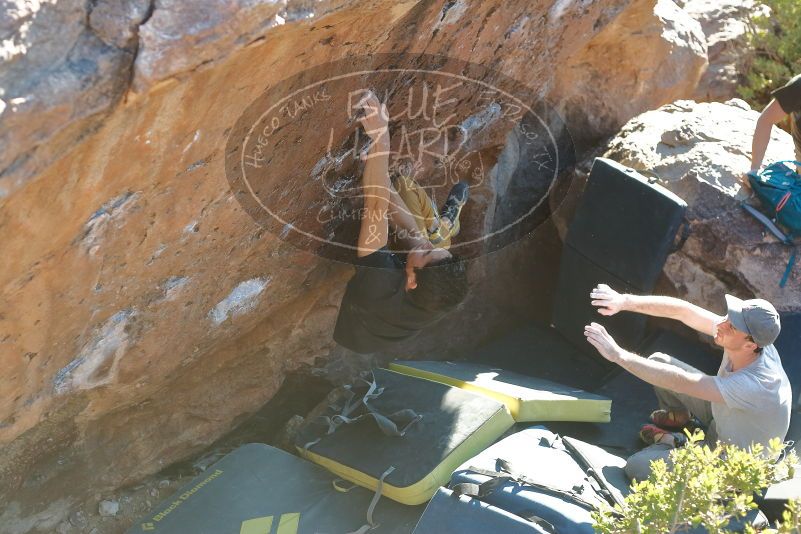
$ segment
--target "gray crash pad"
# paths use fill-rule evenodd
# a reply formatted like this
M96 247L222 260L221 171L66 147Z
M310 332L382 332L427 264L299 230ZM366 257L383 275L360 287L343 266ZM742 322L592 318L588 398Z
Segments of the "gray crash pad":
M305 460L267 445L254 443L242 446L220 460L156 507L151 513L140 519L128 530L127 534L325 534L340 534L357 530L367 522L367 511L374 493L359 487L353 487L347 492L337 491L332 484L335 477L323 469ZM370 532L391 534L410 533L423 511L423 506L403 506L383 497L374 510L373 519L380 525Z

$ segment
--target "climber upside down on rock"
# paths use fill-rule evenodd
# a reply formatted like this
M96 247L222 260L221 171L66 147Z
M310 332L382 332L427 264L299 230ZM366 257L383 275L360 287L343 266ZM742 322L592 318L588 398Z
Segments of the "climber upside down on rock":
M356 272L346 287L334 332L334 339L341 345L357 353L368 354L387 349L396 343L410 338L426 327L440 320L463 300L467 292L466 263L449 251L451 239L460 232L459 217L468 196L468 185L462 182L455 184L444 205L439 211L423 189L410 176L400 175L391 181L389 169L390 138L387 107L372 92L359 103L363 112L359 121L372 142L366 154L362 185L364 205L356 248ZM401 252L393 252L388 247L390 229L394 230Z

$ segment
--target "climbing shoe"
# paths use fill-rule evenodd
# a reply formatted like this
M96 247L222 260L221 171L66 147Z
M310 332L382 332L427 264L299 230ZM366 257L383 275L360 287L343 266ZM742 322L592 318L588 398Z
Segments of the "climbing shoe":
M456 228L462 207L466 204L469 196L469 187L466 182L460 181L452 187L443 206L440 216L441 220L446 221L448 228Z
M650 421L657 426L670 431L680 431L686 428L692 430L699 429L703 429L704 425L685 408L672 408L668 409L659 409L652 412L650 416Z
M640 439L647 445L652 445L658 443L662 443L663 436L668 435L673 438L673 444L674 448L681 447L687 443L687 436L682 433L676 432L671 432L653 424L646 424L641 429L639 435Z

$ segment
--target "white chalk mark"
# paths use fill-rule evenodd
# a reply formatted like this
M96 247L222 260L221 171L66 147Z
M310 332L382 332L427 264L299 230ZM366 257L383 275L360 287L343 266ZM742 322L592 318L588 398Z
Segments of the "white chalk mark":
M548 13L548 20L551 24L555 24L563 15L568 8L573 4L574 0L557 0L550 9Z
M196 130L192 140L183 150L182 153L186 153L193 144L200 139L200 130Z
M272 280L269 276L265 278L255 278L240 283L230 292L228 296L217 304L208 314L209 318L215 326L219 326L230 317L235 317L246 313L252 310L259 303L259 296Z
M129 308L116 313L96 329L91 339L82 348L74 359L57 373L53 380L54 389L57 394L62 394L73 390L90 389L113 382L116 377L119 361L125 353L130 341L127 327L130 321L136 314L135 310Z
M161 288L163 293L160 301L170 301L174 300L180 291L190 280L190 278L183 276L170 276L161 286Z

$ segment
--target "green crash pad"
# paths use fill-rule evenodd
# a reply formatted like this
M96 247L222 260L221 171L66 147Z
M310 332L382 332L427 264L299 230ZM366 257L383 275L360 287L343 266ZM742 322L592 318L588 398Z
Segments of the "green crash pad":
M380 480L382 495L406 505L421 504L429 500L440 486L446 483L457 466L482 451L513 426L514 422L505 405L487 397L442 384L382 369L375 369L374 376L375 396L368 401L369 407L384 416L410 410L417 416L402 436L385 434L372 418L363 418L352 424L340 424L333 432L328 423L341 415L341 407L329 407L329 412L301 429L295 441L299 454L347 480L371 490L378 489Z
M516 422L570 421L575 422L610 422L611 402L609 398L587 392L577 388L484 365L466 362L430 361L395 361L390 364L390 369L397 372L438 382L490 397L505 404Z
M282 534L343 533L355 531L367 523L367 511L374 493L359 487L353 487L348 492L337 491L333 485L334 477L320 467L286 452L266 445L253 443L241 447L227 455L157 506L150 514L141 518L128 530L127 534ZM373 511L373 521L379 525L369 532L392 534L410 533L423 511L423 507L404 506L382 498Z

